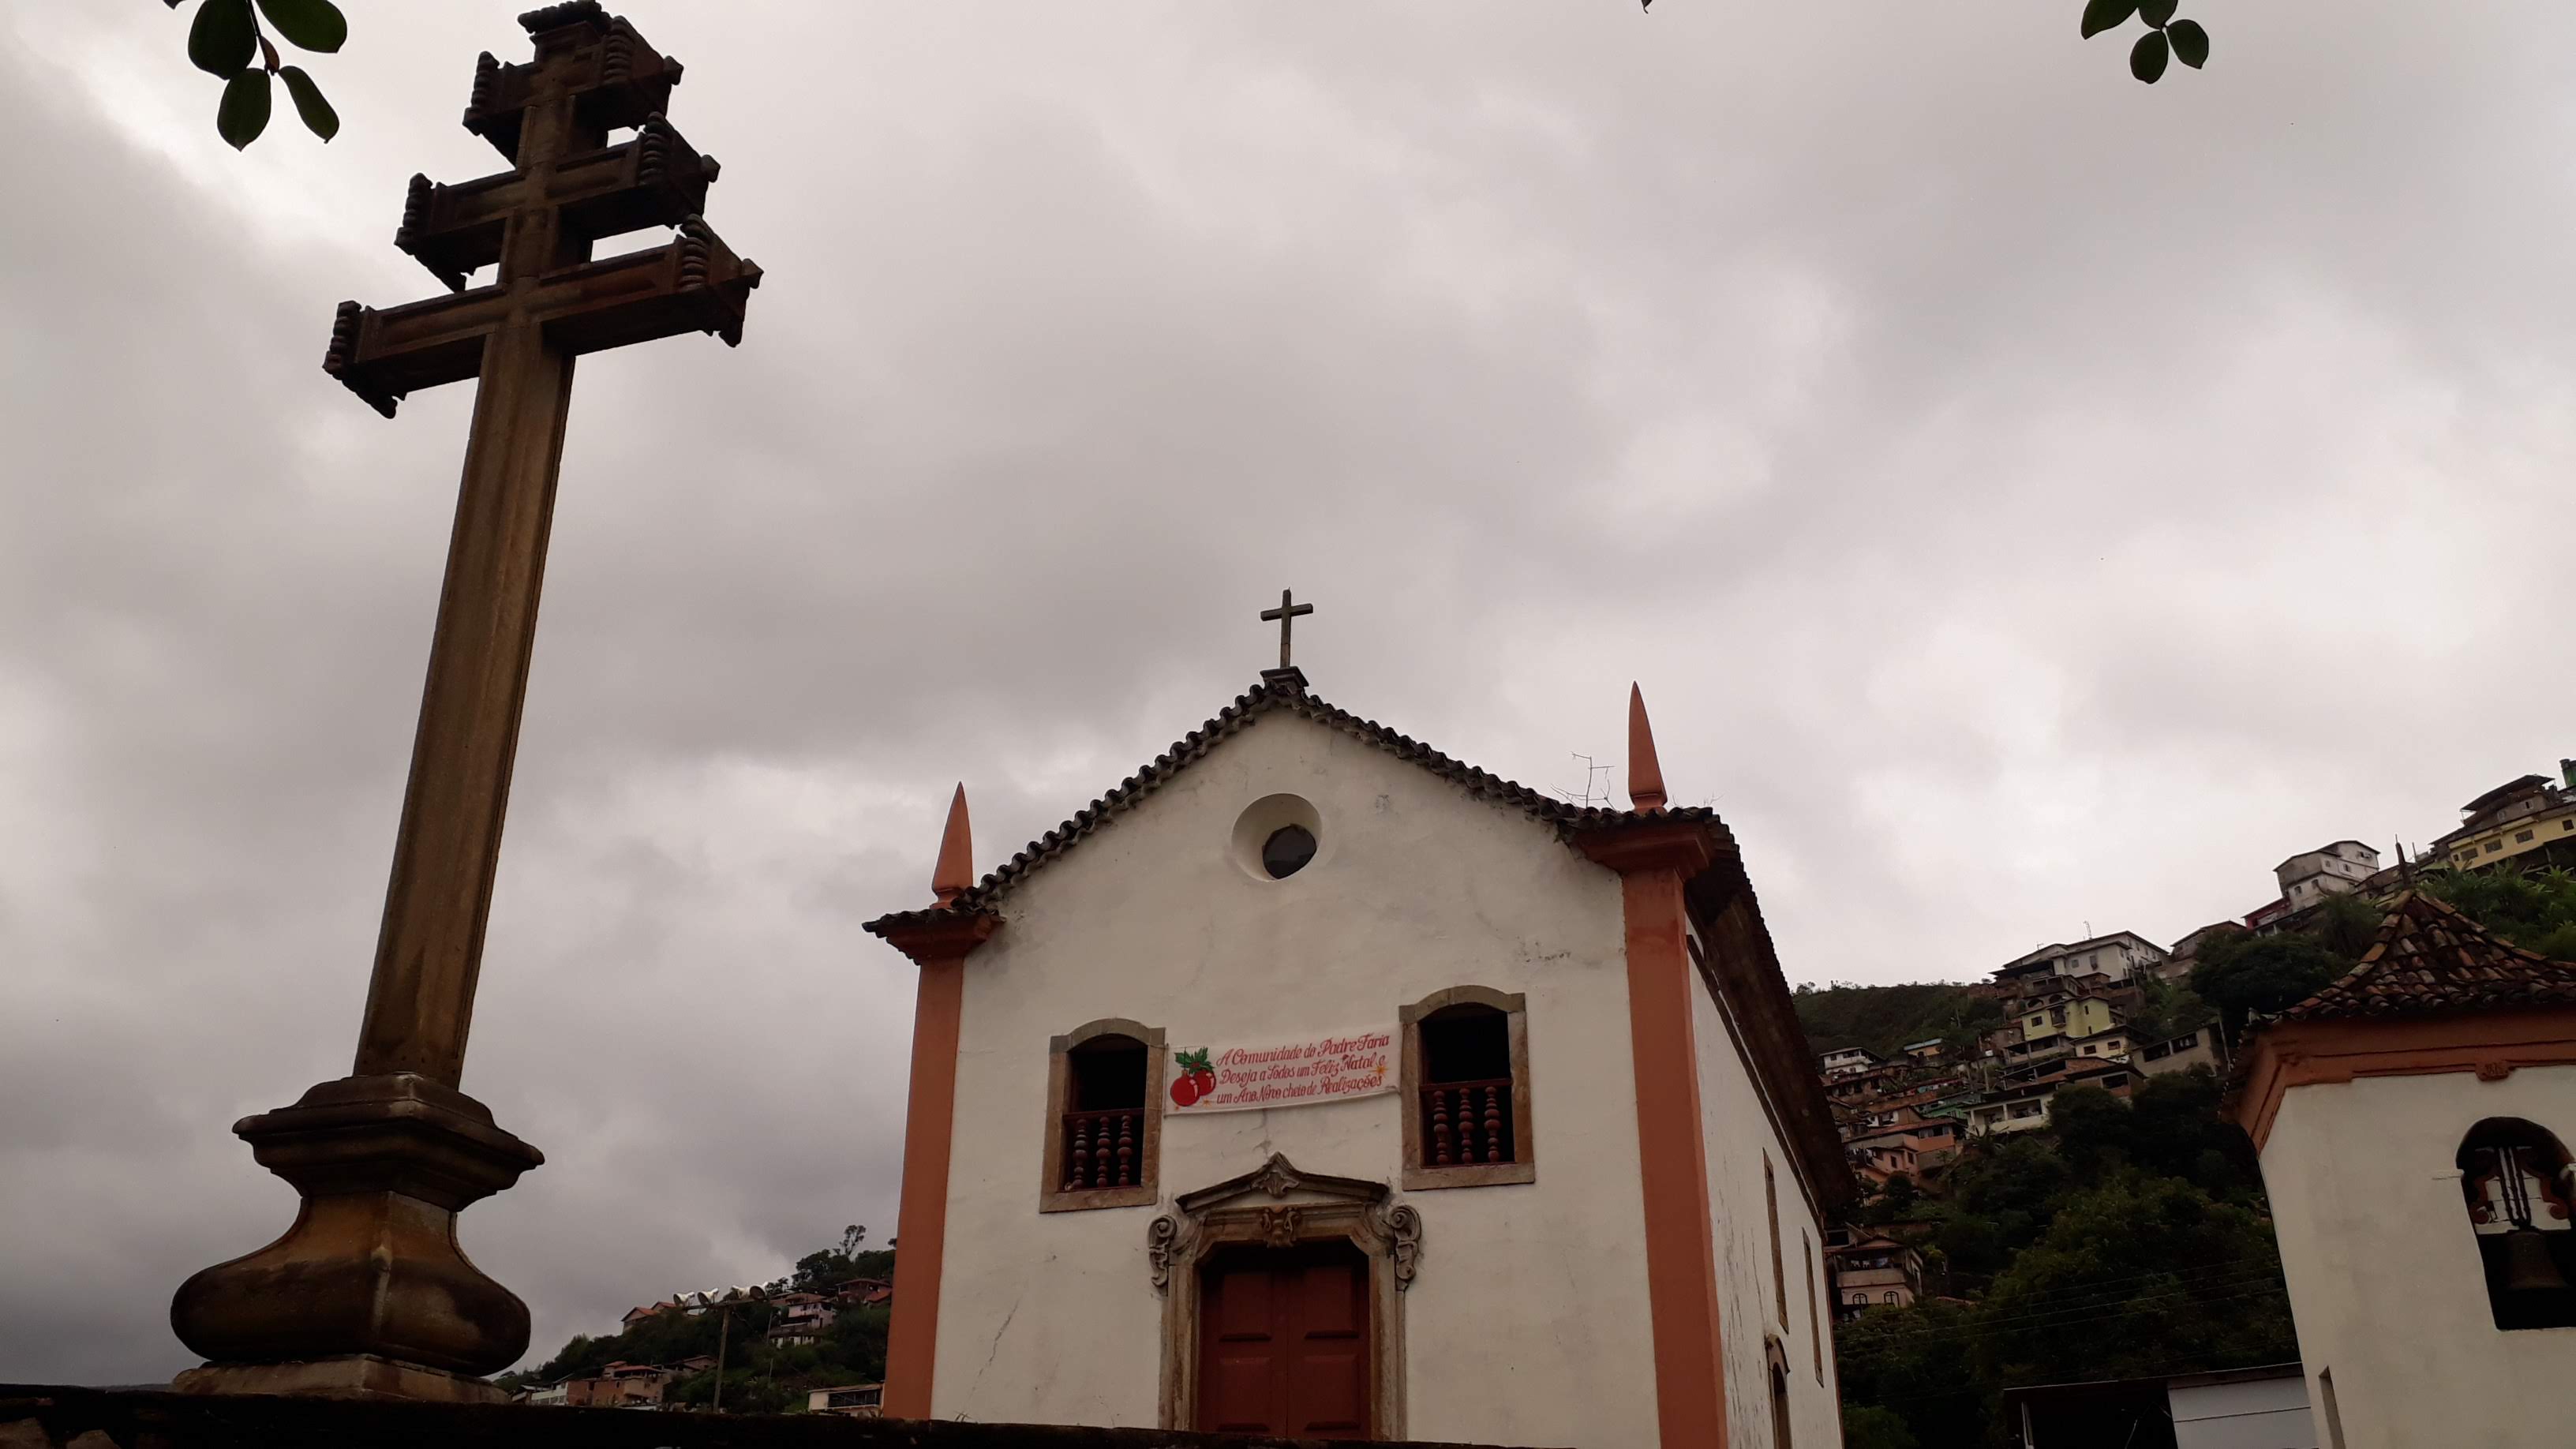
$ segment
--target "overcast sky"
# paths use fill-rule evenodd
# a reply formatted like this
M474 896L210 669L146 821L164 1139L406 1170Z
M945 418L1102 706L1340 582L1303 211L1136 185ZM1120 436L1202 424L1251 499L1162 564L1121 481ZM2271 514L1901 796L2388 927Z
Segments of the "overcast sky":
M2076 0L1891 7L1871 0L1387 5L629 4L627 13L689 68L672 119L725 165L709 221L768 272L738 352L696 335L583 361L466 1087L549 1163L462 1220L468 1251L534 1306L539 1355L661 1293L772 1276L853 1221L892 1232L913 972L857 923L922 901L949 787L968 782L986 870L1252 684L1276 640L1253 616L1287 585L1319 604L1298 645L1318 694L1508 776L1579 788L1578 751L1617 763L1629 681L1643 682L1674 798L1718 805L1739 836L1791 980L1964 978L2089 926L2172 938L2270 899L2273 862L2336 837L2429 839L2473 793L2576 752L2571 521L2576 10L2468 0L2204 4L2213 68L2135 85L2113 40L2078 41ZM161 4L0 0L0 441L0 1380L141 1381L187 1365L165 1315L176 1283L283 1230L295 1200L226 1129L347 1069L373 945L471 398L465 387L418 395L387 423L319 371L334 304L418 299L437 285L389 244L409 174L467 180L497 159L456 125L478 49L523 58L516 3L355 4L350 49L311 64L347 124L326 149L286 116L244 156L211 134L215 93Z

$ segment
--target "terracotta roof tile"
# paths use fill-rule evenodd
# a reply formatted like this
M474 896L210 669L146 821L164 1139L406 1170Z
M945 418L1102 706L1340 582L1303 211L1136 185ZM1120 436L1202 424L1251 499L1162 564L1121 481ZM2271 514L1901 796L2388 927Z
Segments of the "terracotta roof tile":
M1472 795L1513 806L1569 835L1579 831L1646 819L1707 822L1723 833L1714 811L1705 807L1669 808L1652 813L1576 806L1458 760L1390 728L1339 709L1302 688L1264 684L1256 686L1070 818L1038 838L947 905L893 913L865 923L864 929L881 936L890 928L988 912L1028 875L1066 852L1224 741L1274 712L1290 713L1341 731L1464 787Z
M2554 961L2502 941L2452 907L2418 890L2407 892L2394 900L2374 942L2354 969L2274 1019L2284 1022L2433 1015L2545 1005L2576 1005L2576 963Z

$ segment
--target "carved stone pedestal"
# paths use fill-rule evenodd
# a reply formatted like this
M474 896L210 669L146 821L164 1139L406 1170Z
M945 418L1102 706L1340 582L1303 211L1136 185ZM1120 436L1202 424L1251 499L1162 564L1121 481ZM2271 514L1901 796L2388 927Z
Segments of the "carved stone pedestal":
M211 1363L182 1377L177 1387L188 1391L480 1400L491 1392L471 1377L504 1369L527 1349L531 1321L525 1304L467 1260L456 1241L456 1213L507 1186L544 1159L539 1151L495 1126L483 1105L422 1075L398 1074L340 1079L315 1086L294 1106L246 1118L233 1129L252 1145L257 1161L295 1186L305 1199L294 1223L274 1244L195 1274L178 1290L170 1314L179 1338Z
M510 1392L483 1380L369 1355L280 1364L210 1364L180 1373L171 1384L174 1392L194 1394L246 1394L449 1403L508 1403Z

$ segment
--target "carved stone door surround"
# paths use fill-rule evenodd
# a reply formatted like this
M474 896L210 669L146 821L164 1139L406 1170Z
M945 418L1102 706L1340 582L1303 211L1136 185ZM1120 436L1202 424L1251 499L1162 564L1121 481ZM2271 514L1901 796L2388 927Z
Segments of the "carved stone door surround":
M1147 1231L1152 1286L1164 1299L1158 1426L1181 1431L1194 1427L1197 1415L1202 1263L1221 1246L1246 1245L1286 1248L1302 1243L1348 1241L1369 1259L1371 1438L1402 1439L1404 1401L1402 1303L1416 1273L1422 1232L1421 1215L1409 1204L1392 1200L1386 1183L1306 1173L1277 1153L1258 1170L1176 1198L1173 1212L1155 1217Z

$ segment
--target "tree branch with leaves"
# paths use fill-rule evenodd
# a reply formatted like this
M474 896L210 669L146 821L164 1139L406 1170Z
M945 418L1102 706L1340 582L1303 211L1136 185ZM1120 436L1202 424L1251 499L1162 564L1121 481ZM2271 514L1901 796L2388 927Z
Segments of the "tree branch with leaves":
M2164 75L2170 60L2177 59L2190 68L2202 68L2209 55L2209 38L2205 29L2195 21L2177 18L2178 0L2087 0L2081 20L2081 36L2086 39L2122 27L2132 18L2142 19L2149 29L2132 46L2129 66L2137 80L2152 85Z
M346 41L348 22L332 0L213 0L201 0L188 35L187 52L192 64L225 82L215 118L218 134L237 150L245 147L265 130L273 109L272 81L282 83L305 126L326 143L339 129L339 118L308 73L300 66L284 64L268 30L298 50L334 54ZM187 0L164 0L171 9L179 9Z

